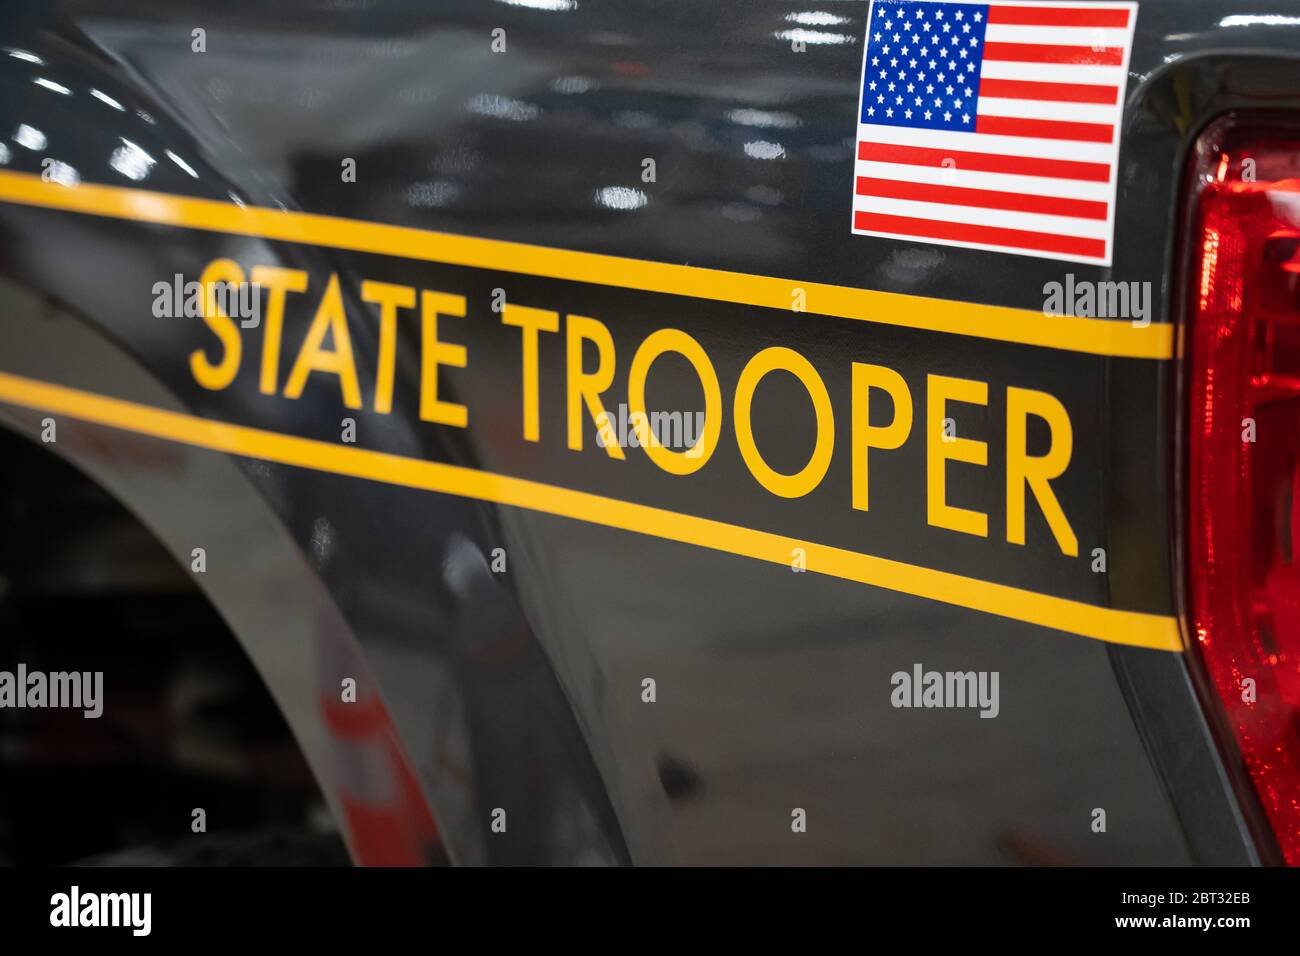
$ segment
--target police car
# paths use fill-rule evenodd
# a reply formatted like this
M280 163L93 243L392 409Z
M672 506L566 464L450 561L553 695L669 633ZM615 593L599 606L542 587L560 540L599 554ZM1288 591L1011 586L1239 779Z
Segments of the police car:
M0 670L97 676L99 718L11 683L0 712L0 856L12 862L344 860L365 864L1300 864L1300 190L1300 16L1281 0L855 0L841 3L518 0L370 4L229 2L201 10L142 0L116 8L72 2L5 10L0 91ZM65 795L88 785L106 796L70 818Z

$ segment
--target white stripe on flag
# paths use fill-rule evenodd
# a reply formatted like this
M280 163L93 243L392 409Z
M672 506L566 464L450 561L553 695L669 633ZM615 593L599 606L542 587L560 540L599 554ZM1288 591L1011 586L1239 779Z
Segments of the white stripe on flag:
M978 115L1001 116L1115 125L1120 116L1117 107L1095 104L1016 99L982 96L978 100Z
M1110 164L1115 154L1111 144L1042 139L1029 137L1007 136L859 124L858 141L1026 157Z
M1081 83L1101 85L1118 86L1122 91L1127 72L1120 66L1112 66L1028 63L1005 61L984 60L981 71L981 77L995 79L1009 79L1064 83Z
M1067 27L990 24L986 29L985 42L1004 42L1076 46L1090 50L1095 46L1110 48L1123 48L1127 41L1128 29L1114 28Z
M946 239L942 240L929 239L912 234L872 230L855 230L855 234L897 240L938 244L943 246L1005 253L1061 261L1070 261L1102 265L1108 264L1110 253L1108 243L1105 257L1097 257L1045 251L1000 244Z
M1110 226L1106 220L1090 220L1071 217L1018 212L947 204L854 195L853 209L900 216L938 221L1035 231L1054 235L1106 239L1110 237Z
M959 167L946 169L899 163L889 163L858 160L855 165L855 175L896 181L994 190L1025 195L1035 195L1109 202L1111 189L1109 182L1088 182L1042 177L964 170Z

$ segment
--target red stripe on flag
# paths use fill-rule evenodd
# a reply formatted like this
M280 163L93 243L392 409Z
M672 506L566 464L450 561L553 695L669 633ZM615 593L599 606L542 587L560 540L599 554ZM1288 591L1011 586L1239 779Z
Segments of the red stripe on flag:
M977 115L976 133L1088 142L1111 143L1115 128L1109 124L1104 124L1032 119L999 116Z
M997 97L1013 99L1086 103L1112 105L1118 102L1118 87L1111 85L1077 84L1068 83L993 79L985 78L980 81L979 92L981 96Z
M1105 221L1107 217L1107 202L1008 192L997 190L857 177L856 189L857 195L1031 213Z
M1075 237L1056 234L981 225L971 225L858 211L854 217L855 228L864 231L982 244L1102 259L1105 254L1106 242L1102 239Z
M1109 182L1110 168L1109 164L1037 158L886 144L862 141L858 146L858 160L936 167L943 167L946 159L955 168L983 172L1001 173L1096 182Z
M1077 27L1127 27L1129 20L1128 9L1106 8L1066 8L990 5L987 17L987 24Z
M1084 46L1022 43L991 41L984 44L983 59L989 61L1007 61L1054 64L1120 66L1123 62L1123 49L1118 47L1108 47L1097 49Z

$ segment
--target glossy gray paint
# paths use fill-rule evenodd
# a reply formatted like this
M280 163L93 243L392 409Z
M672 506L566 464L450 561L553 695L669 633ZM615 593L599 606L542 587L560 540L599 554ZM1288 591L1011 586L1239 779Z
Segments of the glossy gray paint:
M85 427L85 440L59 449L121 498L182 556L188 539L240 529L225 551L264 556L266 571L240 560L208 590L275 692L327 790L364 785L334 763L303 674L335 655L370 672L454 857L466 861L995 863L1052 860L1116 863L1246 862L1254 858L1245 791L1220 761L1208 729L1151 717L1200 711L1180 656L1127 650L917 599L552 517L373 485L135 439L149 454L122 462L120 434ZM199 176L160 161L146 188L643 258L1029 308L1041 307L1043 283L1091 267L849 236L847 221L864 2L831 4L846 39L795 53L776 35L812 3L622 2L546 12L503 3L253 4L139 4L112 14L77 2L6 16L4 43L39 52L60 83L107 92L126 109L32 88L30 63L4 61L0 123L41 121L54 156L76 166L86 181L130 185L104 162L120 137L183 157ZM0 316L0 369L304 435L335 428L336 408L314 400L275 404L247 389L203 396L183 380L187 338L147 316L148 290L157 278L195 270L219 249L352 276L389 268L369 258L0 207L0 243L7 307ZM1094 529L1111 558L1107 580L1081 583L1040 547L980 571L1027 586L1096 588L1080 598L1143 611L1177 608L1173 366L1126 360L1075 362L1041 351L815 320L786 329L698 304L687 328L741 359L756 350L755 331L815 356L850 358L879 348L901 359L1065 378L1094 399L1106 432L1096 473L1078 477L1099 511ZM1161 321L1169 321L1181 166L1190 139L1216 112L1244 106L1294 108L1300 24L1283 6L1163 2L1140 5L1124 125L1114 278L1154 282ZM889 675L918 661L931 668L1000 670L1004 699L1000 718L890 708ZM486 432L451 443L402 416L359 421L380 447L475 463L507 455ZM656 156L660 177L644 208L620 212L597 203L601 188L636 185L643 157ZM518 808L520 821L507 843L487 832L488 808ZM479 407L516 408L504 381L473 384ZM757 130L734 117L746 109L796 118L788 131ZM752 160L742 147L755 136L781 136L782 161ZM483 554L502 544L512 557L506 579L479 575ZM981 555L956 543L931 559L978 568ZM582 482L591 457L549 463ZM338 182L342 156L358 159L358 184ZM790 834L790 808L808 809L809 833ZM626 315L616 294L572 293ZM490 53L490 30L505 28L511 53ZM641 704L640 680L658 680L659 703ZM723 508L734 490L718 485L701 496ZM207 29L207 53L190 52L192 27ZM1108 833L1090 832L1094 807L1107 809ZM14 149L16 169L39 170L38 158ZM6 411L6 422L30 433L31 416ZM897 548L935 549L926 538Z

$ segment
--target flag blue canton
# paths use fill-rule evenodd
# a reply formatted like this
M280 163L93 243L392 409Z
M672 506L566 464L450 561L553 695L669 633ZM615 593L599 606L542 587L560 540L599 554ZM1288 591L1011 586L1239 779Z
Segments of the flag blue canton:
M875 0L868 25L864 67L861 122L923 129L974 132L988 5L963 3L923 2L918 0Z

